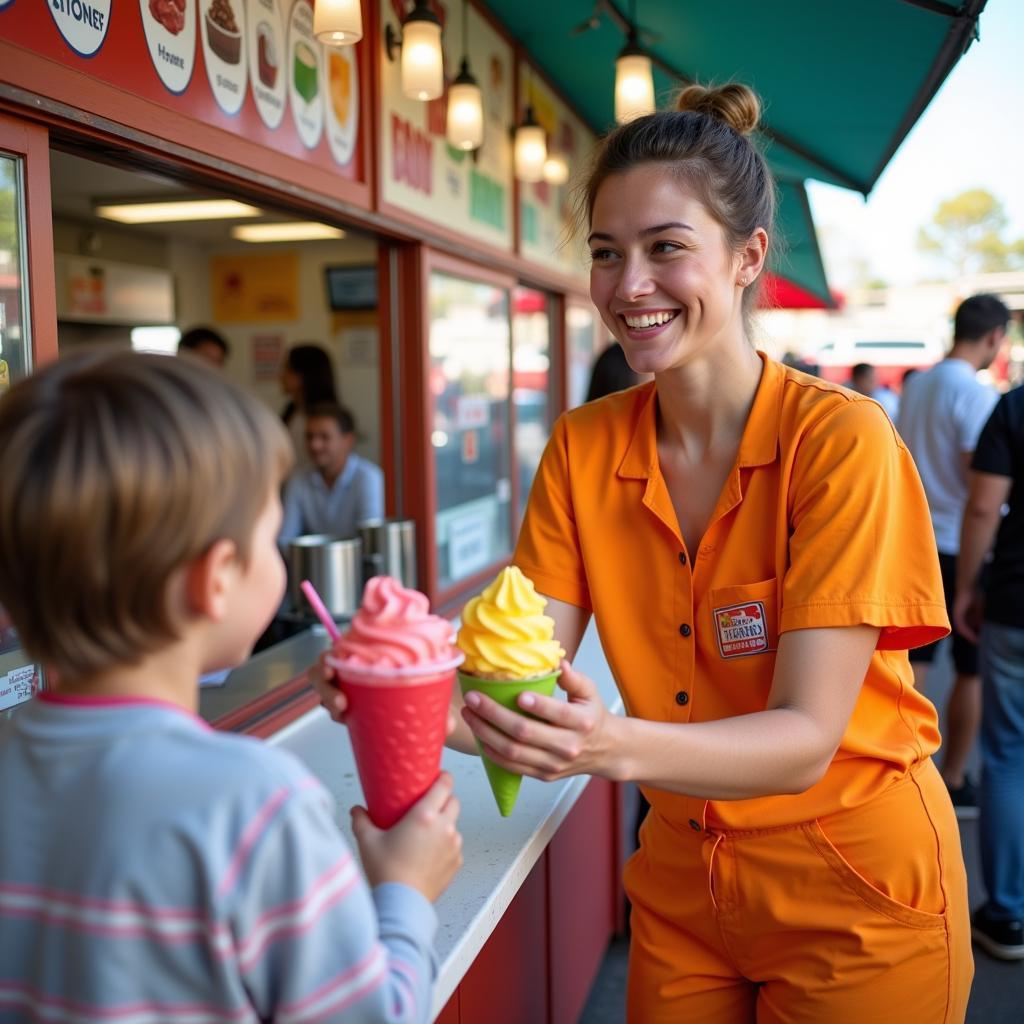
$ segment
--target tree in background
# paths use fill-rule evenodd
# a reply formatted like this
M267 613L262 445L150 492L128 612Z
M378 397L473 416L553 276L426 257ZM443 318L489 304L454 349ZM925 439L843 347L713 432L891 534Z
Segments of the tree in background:
M921 251L934 255L960 276L975 272L988 272L1010 270L1024 267L1024 237L1009 242L1005 237L1008 219L1002 203L987 190L978 188L965 191L940 203L929 225L919 229L917 244Z

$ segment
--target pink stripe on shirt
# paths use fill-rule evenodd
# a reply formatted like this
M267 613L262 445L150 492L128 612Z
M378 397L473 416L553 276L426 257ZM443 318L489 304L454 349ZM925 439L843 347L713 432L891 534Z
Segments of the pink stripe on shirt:
M273 816L290 795L290 788L286 786L280 788L271 795L243 833L238 846L227 871L217 890L218 896L223 896L231 889L241 871L245 861L255 844Z
M89 1016L91 1020L115 1020L134 1015L145 1013L156 1015L158 1019L180 1018L202 1014L225 1020L236 1020L254 1017L252 1007L246 1006L228 1009L212 1004L142 1002L117 1005L108 1005L89 1003L52 996L39 992L28 985L16 982L0 980L0 1005L41 1006Z
M36 694L34 699L47 704L96 708L152 706L175 712L188 718L208 731L213 731L211 726L203 719L193 712L179 704L166 699L127 695L109 695L74 693L64 693L53 690L43 690Z
M332 992L348 984L362 973L369 971L370 975L367 984L372 988L381 983L386 976L385 968L387 956L386 951L381 944L375 943L364 957L346 970L334 977L301 1000L297 1002L281 1006L278 1011L282 1015L290 1015L300 1013L312 1005L330 996Z

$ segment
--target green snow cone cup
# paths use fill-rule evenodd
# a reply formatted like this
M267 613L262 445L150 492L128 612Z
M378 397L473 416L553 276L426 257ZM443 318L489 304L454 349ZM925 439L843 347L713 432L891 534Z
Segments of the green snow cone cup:
M524 680L488 679L458 671L458 681L463 695L472 690L484 694L506 708L524 714L517 704L518 695L525 692L534 692L544 696L552 697L560 671L556 670L550 673ZM480 741L475 740L500 814L507 818L514 808L522 781L522 776L507 770L494 762L483 753Z

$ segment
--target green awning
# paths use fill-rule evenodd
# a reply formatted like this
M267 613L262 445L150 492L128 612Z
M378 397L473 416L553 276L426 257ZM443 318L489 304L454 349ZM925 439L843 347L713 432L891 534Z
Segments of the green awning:
M803 183L780 180L778 189L777 240L778 248L769 261L769 267L774 273L791 281L820 299L827 306L834 305L823 266L808 198Z
M763 146L782 189L780 224L789 261L776 272L827 299L828 291L802 183L807 177L867 193L972 39L986 0L671 0L635 0L640 42L655 62L655 90L664 105L683 80L714 84L736 79L753 87L765 102ZM627 0L487 0L487 5L594 130L601 135L613 126L614 59L625 44Z

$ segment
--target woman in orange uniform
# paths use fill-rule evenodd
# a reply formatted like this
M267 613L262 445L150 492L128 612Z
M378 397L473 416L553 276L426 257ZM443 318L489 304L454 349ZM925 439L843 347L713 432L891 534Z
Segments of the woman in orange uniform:
M770 243L775 189L764 160L747 138L760 116L757 99L745 86L683 90L676 111L648 115L619 128L603 142L583 196L592 254L591 296L635 371L654 374L654 381L572 411L558 420L536 478L514 560L549 599L563 645L573 653L592 614L630 717L610 716L591 681L563 665L568 702L524 694L519 703L539 720L523 718L476 693L467 695L463 717L494 759L515 771L550 780L581 773L639 782L653 807L624 880L633 905L628 1004L633 1024L768 1022L843 1024L963 1021L973 972L964 868L953 809L931 757L939 742L934 707L914 689L906 650L944 636L948 628L928 509L911 457L877 403L775 363L752 347L746 318Z

